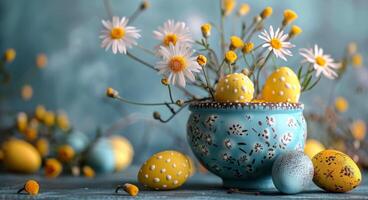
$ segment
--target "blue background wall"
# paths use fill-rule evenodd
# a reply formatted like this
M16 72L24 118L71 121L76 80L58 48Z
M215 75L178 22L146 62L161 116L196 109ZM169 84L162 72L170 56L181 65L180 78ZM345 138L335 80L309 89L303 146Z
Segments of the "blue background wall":
M111 86L120 91L123 96L143 102L158 101L167 98L166 89L160 85L160 76L155 75L151 70L121 55L115 55L100 48L99 35L102 27L101 19L109 19L102 0L47 0L22 1L18 0L1 0L0 5L0 51L10 47L15 48L17 52L17 59L9 67L14 80L9 91L14 95L10 98L1 101L1 107L19 110L31 110L38 104L43 104L52 109L64 109L70 116L71 120L76 128L88 133L93 133L97 126L107 128L115 121L131 113L136 112L151 119L152 112L161 108L139 107L121 104L104 97L105 88ZM341 57L346 43L356 41L363 56L367 56L368 48L368 1L362 0L298 0L260 0L256 1L240 1L250 3L251 12L248 16L249 20L266 6L273 6L274 14L267 24L278 25L282 18L283 10L289 8L295 10L300 17L295 23L303 28L303 34L294 41L297 47L311 46L316 42L334 57ZM208 20L217 22L219 17L219 8L218 1L210 0L152 0L150 8L133 24L142 30L143 39L138 40L140 44L148 48L154 47L157 43L151 32L169 18L187 22L193 31L195 38L200 36L199 26ZM351 107L347 116L367 118L368 105L364 103L366 97L353 95L352 91L356 85L352 80L357 78L366 85L368 72L363 68L358 71L350 71L338 88L338 94L348 97ZM323 80L316 90L303 96L301 100L307 104L307 109L315 109L316 97L326 103L328 96L327 92L331 87L332 81ZM157 125L149 135L153 138L150 149L155 150L173 147L170 137L164 137L167 130ZM135 0L111 0L114 15L129 17L140 2ZM184 111L167 125L176 131L169 131L185 140L185 123L189 111ZM34 98L28 102L22 102L18 94L19 88L27 82L34 87ZM137 145L143 137L143 129L139 124L124 133ZM34 65L35 56L42 51L48 55L48 67L38 72ZM279 61L279 64L295 66L301 57L296 56L287 63ZM154 63L156 59L145 57L150 62ZM213 35L212 42L217 41L217 35ZM132 50L137 54L140 50ZM293 54L298 54L295 48Z

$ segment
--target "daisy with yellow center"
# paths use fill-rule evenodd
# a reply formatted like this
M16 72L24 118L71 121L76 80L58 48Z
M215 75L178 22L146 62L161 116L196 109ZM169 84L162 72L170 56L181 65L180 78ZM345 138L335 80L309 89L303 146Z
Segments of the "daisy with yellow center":
M112 21L106 20L108 21L102 20L102 22L104 29L101 36L100 37L102 40L101 47L106 49L107 50L111 47L114 54L118 53L126 54L127 50L127 48L131 48L133 45L137 45L137 44L136 40L140 38L142 36L138 33L141 31L132 26L127 26L128 22L128 19L124 17L120 19L119 17L115 16L113 16Z
M270 26L269 31L264 30L259 37L260 38L266 42L261 46L265 48L266 48L271 52L277 57L287 61L286 57L284 56L292 56L291 50L287 50L289 49L296 46L285 40L288 38L288 34L286 34L278 28L275 33L272 26Z
M169 20L164 23L162 27L158 27L158 30L154 31L154 37L159 40L161 41L163 46L169 47L170 44L174 45L174 46L179 43L192 43L193 41L191 37L190 31L188 27L184 22L176 22L173 20Z
M201 69L200 65L196 62L196 57L192 56L193 52L188 46L180 44L176 45L170 44L169 47L160 46L159 53L162 57L162 60L157 63L156 67L159 71L159 73L167 77L170 84L177 85L181 87L185 87L186 83L186 78L191 81L195 81L195 76L194 78L193 72L199 72Z
M303 63L311 63L316 71L316 75L318 78L322 72L324 76L325 76L330 79L334 79L338 76L334 69L339 69L339 64L333 62L335 61L330 57L332 56L323 54L323 49L318 47L319 46L315 45L313 50L312 48L308 49L301 49L300 51L300 55L304 57Z

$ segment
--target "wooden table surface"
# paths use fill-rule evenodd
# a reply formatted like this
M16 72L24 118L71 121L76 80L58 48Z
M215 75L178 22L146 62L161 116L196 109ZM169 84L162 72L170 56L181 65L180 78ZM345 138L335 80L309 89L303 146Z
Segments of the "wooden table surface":
M4 173L0 174L0 200L23 199L70 199L74 200L89 199L129 199L133 198L122 192L116 195L114 192L116 186L127 182L137 184L136 179L138 168L133 167L121 173L117 174L102 175L92 179L81 177L62 176L55 179L49 179L45 178L41 175L21 175ZM368 188L367 173L364 172L363 183L356 189L348 193L339 194L337 193L327 193L312 185L306 192L295 195L283 195L275 191L264 193L258 195L252 194L228 194L226 189L221 187L221 179L209 174L197 174L190 178L186 184L177 190L167 191L154 191L142 189L139 194L135 199L185 199L189 198L193 200L202 199L200 200L211 199L266 199L270 200L275 199L362 199L368 199ZM40 194L35 197L23 194L16 194L17 190L22 187L25 181L31 178L38 180L40 184Z

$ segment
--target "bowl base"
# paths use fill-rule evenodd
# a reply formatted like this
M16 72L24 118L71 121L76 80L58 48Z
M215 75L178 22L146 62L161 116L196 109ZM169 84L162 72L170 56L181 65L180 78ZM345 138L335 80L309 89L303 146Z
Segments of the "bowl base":
M257 179L251 179L247 180L241 179L223 179L223 187L227 188L240 189L252 191L271 191L275 190L275 188L273 184L272 179L270 176L269 178Z

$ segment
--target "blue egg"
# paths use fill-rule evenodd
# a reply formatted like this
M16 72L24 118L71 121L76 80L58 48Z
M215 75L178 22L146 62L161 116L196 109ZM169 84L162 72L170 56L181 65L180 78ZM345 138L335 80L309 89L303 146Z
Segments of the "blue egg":
M115 157L111 142L107 139L103 138L97 141L91 148L87 153L86 157L86 161L87 165L91 166L97 173L111 173L114 171L115 167Z
M69 145L73 148L76 153L79 153L86 149L87 145L88 145L89 141L88 137L83 133L79 131L74 131L68 134L64 137L64 143Z
M278 156L273 165L272 170L272 179L275 186L280 192L287 194L295 194L301 192L308 187L312 181L313 177L314 170L312 162L303 152L299 151L288 151Z

